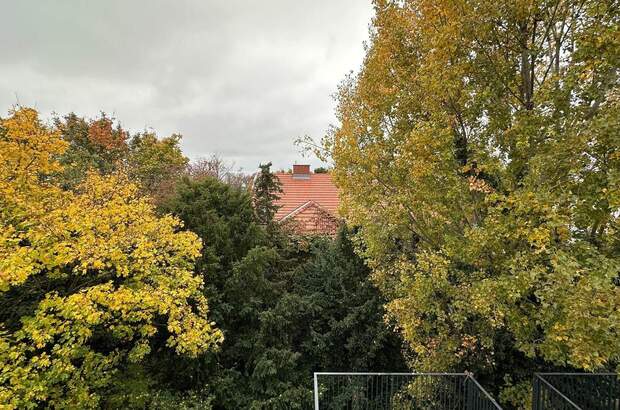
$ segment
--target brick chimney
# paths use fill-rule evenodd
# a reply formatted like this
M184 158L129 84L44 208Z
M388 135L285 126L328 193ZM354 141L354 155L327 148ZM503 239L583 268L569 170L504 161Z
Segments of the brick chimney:
M296 179L309 179L310 177L310 165L299 165L295 164L294 166L293 164L293 178Z

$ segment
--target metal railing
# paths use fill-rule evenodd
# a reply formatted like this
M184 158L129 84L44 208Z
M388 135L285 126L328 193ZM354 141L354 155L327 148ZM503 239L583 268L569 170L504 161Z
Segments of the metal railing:
M426 410L496 410L501 408L496 402L469 373L343 373L319 372L314 374L314 400L315 410L343 410L371 410L388 409L403 410L407 409Z
M620 410L620 380L616 373L536 373L533 382L533 410Z

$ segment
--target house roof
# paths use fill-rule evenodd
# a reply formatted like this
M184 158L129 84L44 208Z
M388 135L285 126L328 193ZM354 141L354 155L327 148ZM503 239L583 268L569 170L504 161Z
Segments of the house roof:
M327 173L310 173L302 178L296 177L291 173L276 173L282 187L283 192L275 203L280 207L276 214L275 219L279 221L290 214L306 207L308 203L315 204L332 215L337 216L337 212L339 204L339 193L337 188L334 184L331 175Z

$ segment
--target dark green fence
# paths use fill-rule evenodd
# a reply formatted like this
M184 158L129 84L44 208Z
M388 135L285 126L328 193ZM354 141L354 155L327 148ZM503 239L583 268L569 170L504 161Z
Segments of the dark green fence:
M533 410L620 410L620 381L616 373L537 373L534 377L533 390Z
M431 410L494 410L501 409L493 399L470 374L466 373L315 373L314 378L315 410L341 410L345 409L356 410L402 409Z
M402 410L502 410L496 402L474 378L470 373L337 373L323 372L314 374L314 409L319 410L381 410L385 409ZM616 373L536 373L534 377L532 405L533 410L620 410L620 379Z

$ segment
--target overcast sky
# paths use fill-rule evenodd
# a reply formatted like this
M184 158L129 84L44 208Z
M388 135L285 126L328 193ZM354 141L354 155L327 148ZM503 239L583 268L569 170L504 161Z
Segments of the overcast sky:
M57 0L21 0L3 3L0 25L0 108L2 117L15 103L35 107L47 118L54 112L62 114L72 111L87 117L95 117L101 111L113 114L130 131L153 129L160 135L182 133L184 153L193 159L216 153L251 172L262 161L273 160L275 168L288 168L293 162L318 164L316 160L301 157L293 142L299 136L321 137L330 123L335 123L333 95L338 84L348 72L359 68L373 10L369 0L183 0L113 0L99 1Z

